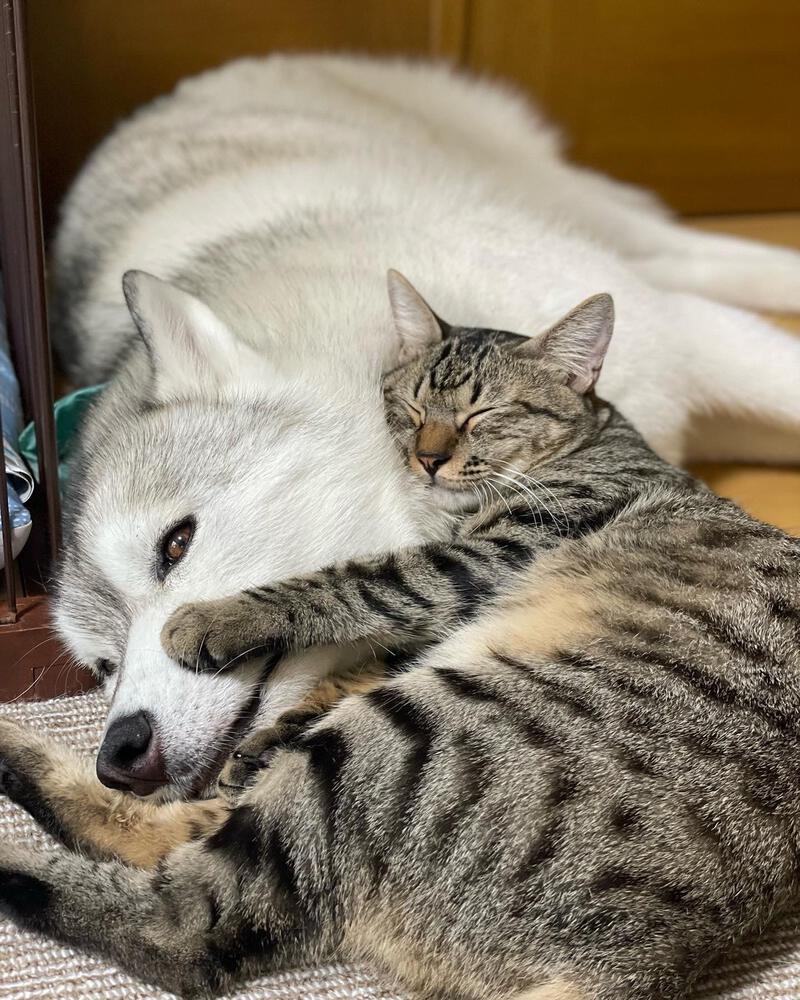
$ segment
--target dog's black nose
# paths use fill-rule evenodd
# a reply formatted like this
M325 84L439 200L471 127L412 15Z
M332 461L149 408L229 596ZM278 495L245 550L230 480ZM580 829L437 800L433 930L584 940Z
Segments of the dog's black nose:
M168 779L162 755L151 720L145 711L140 712L115 720L107 731L97 757L96 772L100 781L108 787L146 796L167 784Z
M430 476L434 477L438 469L449 461L453 454L448 454L439 452L417 451L416 456L420 463Z

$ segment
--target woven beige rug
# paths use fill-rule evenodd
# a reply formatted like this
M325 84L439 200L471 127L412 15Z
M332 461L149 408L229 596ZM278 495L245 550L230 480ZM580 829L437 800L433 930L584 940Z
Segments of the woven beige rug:
M167 1000L171 995L147 987L105 963L39 937L18 932L9 924L0 920L0 1000ZM800 914L780 921L759 939L753 940L723 961L707 976L695 1000L800 1000ZM235 996L237 1000L402 1000L397 994L365 969L336 965L262 978ZM0 713L51 732L56 738L90 754L98 744L105 710L100 695L96 694L35 704L0 705ZM46 845L47 839L24 814L5 800L0 800L0 837Z

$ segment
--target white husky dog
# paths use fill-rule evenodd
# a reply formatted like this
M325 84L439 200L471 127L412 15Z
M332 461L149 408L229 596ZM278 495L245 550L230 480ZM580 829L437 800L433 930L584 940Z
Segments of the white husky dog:
M800 344L759 318L724 304L800 311L800 254L685 230L643 193L563 162L555 135L524 102L494 88L425 64L314 56L241 61L188 81L120 126L93 156L67 199L54 253L56 340L77 381L112 381L88 420L77 465L59 584L57 623L74 656L102 675L111 705L99 772L106 783L136 789L160 786L161 798L191 794L211 779L220 760L249 725L272 720L336 663L340 652L324 648L286 660L264 683L257 659L221 676L196 675L167 658L158 638L169 613L190 600L210 599L360 554L414 544L443 528L401 466L383 422L378 375L403 352L386 296L386 268L397 267L454 323L536 333L593 292L610 291L617 303L618 325L600 386L666 458L755 457L753 439L723 433L731 417L749 415L771 428L766 459L800 458ZM189 551L167 576L163 571L171 538L187 521L195 526ZM717 427L698 443L693 422L717 414ZM128 765L146 784L125 777Z

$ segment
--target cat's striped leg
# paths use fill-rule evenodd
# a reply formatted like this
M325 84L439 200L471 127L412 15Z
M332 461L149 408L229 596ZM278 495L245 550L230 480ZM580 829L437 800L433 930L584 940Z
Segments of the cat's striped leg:
M274 654L316 645L342 644L371 639L387 644L424 643L441 638L451 627L474 616L501 583L507 583L510 575L552 544L564 525L538 513L536 526L498 522L492 527L453 543L436 543L367 560L329 567L318 572L272 585L251 589L224 599L188 604L178 608L166 622L161 637L165 651L174 659L190 668L215 672L236 666L243 654L259 648Z
M49 740L9 720L0 719L0 790L34 817L45 830L71 848L79 849L99 859L117 858L138 867L152 868L176 847L211 834L227 819L232 804L265 766L274 752L318 719L346 695L368 692L386 679L383 664L376 663L323 679L294 709L281 715L275 725L253 733L226 763L220 782L223 798L156 804L106 787L97 780L92 762L57 742Z
M688 939L699 925L695 909L662 899L656 935L637 907L654 905L647 887L635 892L634 919L591 894L597 858L584 850L598 839L557 836L584 809L596 824L595 787L582 794L569 777L560 748L525 710L527 685L525 671L498 659L486 678L456 669L416 670L374 692L349 699L277 756L215 834L177 849L152 873L61 851L53 857L0 845L0 908L21 925L105 955L147 980L187 996L221 991L245 975L334 954L383 966L423 995L488 1000L674 1000L678 995L667 946ZM577 747L597 727L597 718L560 698L556 704ZM600 828L601 858L619 838ZM510 794L507 759L523 791Z
M99 858L118 858L137 867L151 868L177 846L214 832L228 816L231 807L221 798L157 805L105 787L97 780L91 761L60 744L7 720L0 719L0 790L29 813L45 830L68 846Z
M281 929L289 929L286 913L264 913L264 923L247 920L233 865L213 864L199 845L189 845L156 872L147 872L113 861L99 862L62 850L53 855L0 844L0 913L28 929L108 957L141 979L185 997L216 996L234 977L245 972L254 953L266 964L283 952Z
M182 996L216 995L243 975L309 959L319 954L320 924L332 902L329 868L319 821L301 813L304 787L297 760L288 760L280 773L272 772L266 802L236 807L214 835L178 848L149 873L114 861L98 861L61 849L52 854L0 843L0 911L23 927L106 956L136 976Z

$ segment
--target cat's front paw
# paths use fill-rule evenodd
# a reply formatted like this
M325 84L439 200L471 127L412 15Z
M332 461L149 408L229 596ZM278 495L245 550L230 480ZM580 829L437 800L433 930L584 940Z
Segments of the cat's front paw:
M241 796L258 778L263 771L272 761L278 751L286 747L307 729L311 717L303 713L289 712L279 718L273 726L258 730L245 739L230 756L224 765L218 780L218 789L220 794L229 801L235 803Z
M186 604L178 608L165 623L161 635L162 646L169 656L189 669L210 672L215 672L236 667L246 658L263 655L276 656L286 651L287 642L277 629L270 630L265 615L263 623L250 603L239 596L212 601Z

